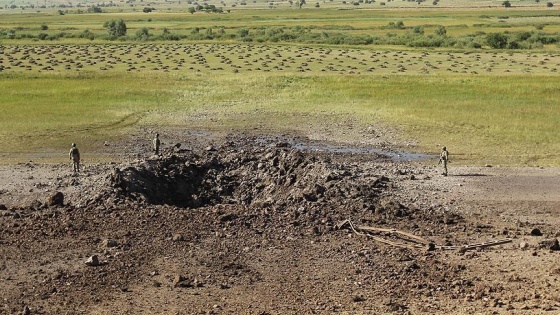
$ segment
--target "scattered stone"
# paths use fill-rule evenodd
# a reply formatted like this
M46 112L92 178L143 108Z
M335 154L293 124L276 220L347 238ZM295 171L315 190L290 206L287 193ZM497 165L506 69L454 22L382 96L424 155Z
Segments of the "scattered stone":
M519 248L522 249L527 249L529 246L530 245L526 242L522 242L519 244Z
M30 315L31 313L31 312L28 306L25 306L22 312L22 315Z
M173 282L173 287L177 288L178 287L192 287L194 286L192 282L184 276L182 275L175 275Z
M535 228L532 230L531 230L530 234L533 236L541 236L543 235L541 231L539 230L541 229Z
M38 210L42 208L43 206L43 204L38 200L33 201L30 205L30 209L31 208L35 210Z
M173 241L176 242L183 241L185 240L183 235L181 234L174 234L172 238Z
M224 214L219 216L219 220L222 222L232 221L233 220L237 218L237 215L234 213L227 213L229 214Z
M539 243L539 247L545 249L556 251L560 250L560 245L558 239L547 239L540 242Z
M353 299L354 302L362 302L366 300L363 296L359 295L360 296L354 296Z
M4 204L0 204L0 210L7 210L7 208Z
M101 265L100 264L99 259L97 255L92 255L86 260L85 264L89 266L93 266L93 267Z
M103 246L109 248L110 248L118 246L118 242L115 240L111 239L107 239L103 241Z

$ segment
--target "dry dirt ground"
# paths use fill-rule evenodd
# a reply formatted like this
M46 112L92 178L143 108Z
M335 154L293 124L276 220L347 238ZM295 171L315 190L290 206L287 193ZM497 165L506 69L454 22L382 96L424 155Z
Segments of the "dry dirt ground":
M162 156L151 156L148 141L131 140L104 148L119 162L85 165L79 176L72 175L70 164L39 164L32 162L0 166L0 314L468 314L560 314L560 253L556 239L560 238L560 168L469 167L450 164L450 176L444 177L433 163L394 161L379 155L294 149L311 140L287 136L253 136L237 134L218 137L189 137L163 132L164 149Z

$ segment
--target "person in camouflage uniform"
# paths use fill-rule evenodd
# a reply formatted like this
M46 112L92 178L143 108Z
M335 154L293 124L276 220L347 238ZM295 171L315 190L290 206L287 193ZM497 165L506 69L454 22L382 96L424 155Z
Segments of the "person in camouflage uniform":
M74 173L78 173L80 169L80 153L75 143L72 143L72 146L69 153L70 160L73 162L73 169Z
M448 175L448 171L447 164L449 160L449 153L446 148L447 147L443 146L441 151L439 160L438 164L443 164L443 168L444 170L443 175L446 176Z
M160 139L159 138L159 133L156 133L155 138L153 140L153 148L155 152L156 155L159 155L159 151L161 143Z

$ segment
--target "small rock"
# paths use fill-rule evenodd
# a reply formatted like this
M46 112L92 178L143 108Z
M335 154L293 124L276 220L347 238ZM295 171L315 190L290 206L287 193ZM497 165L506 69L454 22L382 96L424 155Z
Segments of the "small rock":
M354 296L353 299L354 302L362 302L366 300L363 296L359 295L361 296Z
M25 306L22 312L22 315L30 315L31 313L31 312L28 306Z
M7 208L4 204L0 204L0 210L7 210Z
M190 280L185 277L186 276L180 275L175 275L173 282L173 286L176 287L191 288L197 285L196 281Z
M541 231L539 230L541 229L535 228L532 230L531 230L530 234L533 236L541 236L543 235Z
M93 255L86 260L85 264L89 266L99 266L100 264L99 259L97 255Z
M184 241L184 236L181 234L174 234L172 238L173 241L175 242Z
M519 248L522 249L527 249L529 246L527 242L522 242L519 244Z
M64 202L64 196L62 192L55 192L49 199L49 206L63 206Z
M175 275L173 282L174 287L178 287L180 283L186 280L186 278L184 276L180 275Z
M109 248L118 246L118 244L116 240L110 239L106 239L105 241L104 239L103 246Z
M560 250L560 245L558 239L547 239L540 242L539 243L539 247L542 248L551 250L555 251Z
M220 216L219 215L219 219L222 223L223 222L231 221L237 218L237 215L234 213L230 213L228 214L224 214Z
M34 201L30 204L30 208L35 209L33 210L38 210L42 208L43 204L40 201L36 200Z

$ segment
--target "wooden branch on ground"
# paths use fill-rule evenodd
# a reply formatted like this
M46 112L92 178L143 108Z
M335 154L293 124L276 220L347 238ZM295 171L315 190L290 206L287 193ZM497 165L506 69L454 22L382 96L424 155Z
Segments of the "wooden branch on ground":
M437 249L446 250L469 250L500 245L512 242L512 239L506 238L507 239L496 240L459 246L452 246L436 245L423 238L410 233L394 229L381 228L365 226L356 226L348 219L337 224L336 228L340 229L348 226L355 234L368 237L378 242L397 247L413 249L420 249L433 250ZM405 241L405 243L392 241L378 236L372 235L374 233L389 233Z

